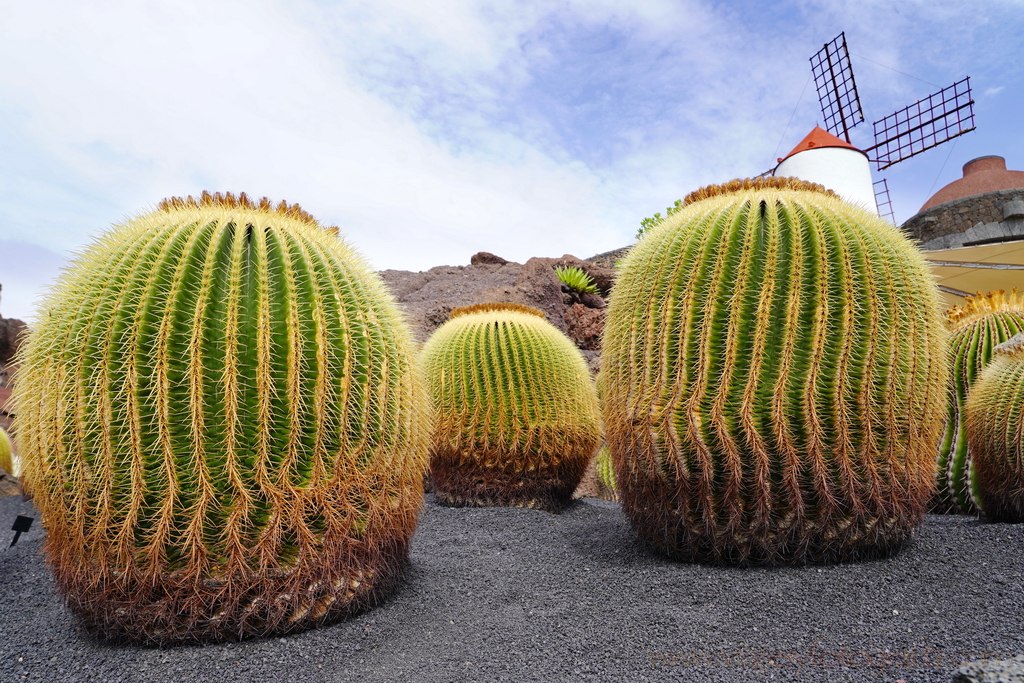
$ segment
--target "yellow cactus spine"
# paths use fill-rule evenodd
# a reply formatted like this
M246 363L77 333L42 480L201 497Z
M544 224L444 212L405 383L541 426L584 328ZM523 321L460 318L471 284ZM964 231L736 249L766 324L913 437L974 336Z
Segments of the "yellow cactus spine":
M619 494L634 530L651 546L683 560L745 565L827 562L883 555L902 546L921 519L934 486L934 457L947 385L946 335L938 308L937 292L925 262L911 243L876 216L819 192L791 188L741 183L708 192L653 229L626 257L610 298L599 379L607 441L612 451Z
M946 423L940 440L937 468L937 491L930 508L936 512L978 514L978 501L967 434L965 406L970 388L992 358L994 348L1024 329L1024 297L1013 290L1008 294L1002 291L991 292L968 298L964 306L951 309L947 312L947 324L950 330L950 356L953 380L950 390Z
M46 553L71 608L102 635L154 643L222 640L299 630L333 620L376 602L399 581L420 506L429 442L428 395L416 368L411 339L397 308L379 279L338 239L295 205L206 193L198 199L171 200L106 234L74 262L50 293L21 353L14 398L24 472L47 529Z
M567 337L545 320L538 310L512 304L487 304L454 310L450 320L435 331L422 350L423 364L436 412L435 434L431 454L431 472L436 500L449 505L497 505L533 507L556 511L569 502L600 440L600 418L595 389L582 355Z
M1024 522L1024 333L1020 333L997 347L991 361L971 388L966 402L968 444L972 454L975 476L976 491L983 514L992 521L1017 523Z

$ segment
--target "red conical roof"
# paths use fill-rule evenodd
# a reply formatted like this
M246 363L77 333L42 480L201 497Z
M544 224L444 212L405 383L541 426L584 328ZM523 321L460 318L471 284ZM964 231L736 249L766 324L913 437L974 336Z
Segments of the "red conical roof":
M785 156L777 159L778 164L779 163L801 152L813 149L822 148L845 148L857 151L862 151L851 144L835 136L816 125L796 147Z

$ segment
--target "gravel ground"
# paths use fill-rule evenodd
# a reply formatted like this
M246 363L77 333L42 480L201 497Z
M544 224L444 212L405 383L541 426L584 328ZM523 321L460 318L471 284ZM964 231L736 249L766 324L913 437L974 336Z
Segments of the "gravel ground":
M10 550L8 531L16 514L33 514L31 505L16 498L0 499L0 567L4 596L0 601L0 680L87 681L439 681L667 680L948 681L961 662L983 658L1004 659L1024 652L1024 525L985 524L971 518L929 516L913 544L893 559L852 565L771 570L738 570L679 564L654 556L636 543L617 504L590 499L576 503L560 515L518 509L446 509L428 499L414 543L408 581L390 601L348 622L296 635L215 646L150 649L100 644L81 632L57 595L39 552L42 536L39 523Z

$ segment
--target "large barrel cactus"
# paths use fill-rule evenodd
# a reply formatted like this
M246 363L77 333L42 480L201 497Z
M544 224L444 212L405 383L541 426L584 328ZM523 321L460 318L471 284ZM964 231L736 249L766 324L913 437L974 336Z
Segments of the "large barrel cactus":
M485 304L453 310L450 320L436 330L422 349L423 364L437 414L430 465L435 497L441 503L458 506L481 505L536 507L556 512L568 503L600 441L600 417L595 388L581 353L566 336L544 319L542 312L515 304Z
M0 468L9 474L14 475L13 449L9 436L3 428L0 428Z
M997 347L993 358L970 390L966 404L968 443L972 453L976 491L981 508L986 517L997 522L1024 522L1024 332Z
M950 356L953 382L950 387L946 423L940 439L937 470L937 490L931 506L933 512L976 514L978 510L967 434L965 406L969 389L991 359L996 346L1024 330L1024 297L1014 291L1009 294L998 291L968 298L963 307L956 307L947 312L947 323L951 331L950 342Z
M429 442L428 395L416 367L410 335L383 284L341 241L295 205L206 193L199 199L167 199L158 209L114 229L79 256L51 291L21 353L15 393L17 425L26 478L47 529L46 553L71 607L102 635L154 643L211 641L298 630L332 620L379 601L399 580L420 506Z
M908 240L876 216L801 183L771 179L703 189L686 200L684 208L651 230L624 260L611 296L605 331L600 380L607 439L612 451L620 497L634 530L650 545L678 559L740 565L827 562L883 555L903 545L921 519L934 486L934 457L947 383L946 339L935 287L924 260Z

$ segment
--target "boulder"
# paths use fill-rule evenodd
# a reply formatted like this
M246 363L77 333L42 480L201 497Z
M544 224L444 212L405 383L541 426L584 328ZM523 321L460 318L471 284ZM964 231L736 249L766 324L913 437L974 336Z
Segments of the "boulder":
M6 366L13 358L17 350L23 335L27 330L27 326L23 321L16 319L0 317L0 367Z
M482 251L473 255L470 260L470 265L503 265L509 262L505 259L489 252Z
M953 677L953 683L1024 683L1024 654L1012 658L1003 660L988 659L969 662L962 665L958 668Z

